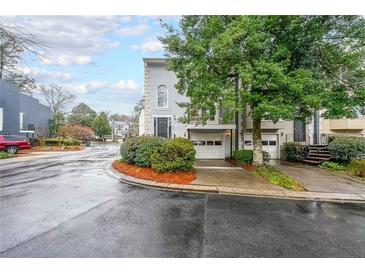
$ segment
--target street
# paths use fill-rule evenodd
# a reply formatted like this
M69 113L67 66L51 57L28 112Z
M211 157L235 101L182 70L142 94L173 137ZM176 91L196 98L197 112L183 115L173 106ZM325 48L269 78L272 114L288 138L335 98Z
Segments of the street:
M109 165L117 156L119 147L115 145L98 145L93 149L83 152L40 157L25 161L18 160L0 162L1 193L0 230L1 234L0 257L365 257L365 204L333 203L246 197L167 192L131 186L121 183L107 171Z

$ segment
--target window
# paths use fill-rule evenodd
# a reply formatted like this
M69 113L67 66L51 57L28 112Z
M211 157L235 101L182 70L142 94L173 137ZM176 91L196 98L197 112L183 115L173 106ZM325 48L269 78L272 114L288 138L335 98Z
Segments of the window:
M207 145L209 146L213 146L214 145L214 141L207 141Z
M252 141L250 140L245 140L244 143L245 146L252 146Z
M4 130L3 129L3 108L0 108L0 131Z
M168 138L171 138L171 117L154 117L154 135L157 136Z
M24 129L24 115L25 113L20 112L19 115L19 127L20 129Z
M215 145L217 146L221 146L222 145L222 141L215 141Z
M269 145L274 146L276 145L276 141L269 141Z
M268 145L268 141L262 141L262 145Z
M26 141L27 139L27 138L23 136L11 135L5 135L3 136L5 141Z
M168 106L168 94L167 87L165 85L161 85L157 87L157 107L162 108L167 108Z

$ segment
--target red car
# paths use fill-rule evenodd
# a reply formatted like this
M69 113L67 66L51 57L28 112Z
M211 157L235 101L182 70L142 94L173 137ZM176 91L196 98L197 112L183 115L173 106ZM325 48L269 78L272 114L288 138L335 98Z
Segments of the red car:
M17 153L19 150L31 148L31 144L28 139L24 136L20 135L0 135L0 151L4 151L13 154Z

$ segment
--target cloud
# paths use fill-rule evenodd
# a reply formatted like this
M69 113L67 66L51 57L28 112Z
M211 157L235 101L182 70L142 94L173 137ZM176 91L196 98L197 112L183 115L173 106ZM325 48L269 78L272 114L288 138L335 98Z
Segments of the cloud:
M159 40L155 39L150 39L152 40L148 40L140 44L134 45L133 44L132 49L139 51L143 53L150 52L158 52L163 50L163 46L161 42Z
M133 17L127 16L13 16L11 17L1 17L4 24L12 26L24 32L33 34L38 40L43 42L47 47L43 55L43 63L48 64L71 65L76 64L83 65L91 63L91 56L101 53L109 49L119 47L120 43L109 37L114 34L116 29L120 29L121 25L131 21ZM134 31L141 31L140 28Z
M103 91L101 92L130 91L140 91L138 83L133 80L120 80L120 81L113 83L101 81L92 81L79 84L71 85L68 87L75 92L80 94L84 94L93 92L98 91L96 92Z
M35 79L39 81L46 81L50 79L64 81L70 81L72 78L70 74L69 73L65 73L47 70L36 67L17 67L17 70L21 71L22 73L26 74L30 77Z
M145 24L140 24L140 25L124 27L116 30L115 33L119 35L126 36L137 36L141 35L145 33L149 30L149 26Z
M42 55L39 56L40 61L44 64L55 64L64 66L67 65L87 65L92 63L92 60L90 56L84 56L60 55L58 56L54 59L45 57Z

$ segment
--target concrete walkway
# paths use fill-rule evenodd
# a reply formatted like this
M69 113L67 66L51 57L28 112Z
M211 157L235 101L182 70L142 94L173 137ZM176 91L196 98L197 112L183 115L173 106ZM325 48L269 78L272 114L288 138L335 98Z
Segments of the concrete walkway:
M363 182L355 178L346 175L341 173L319 168L315 166L312 166L299 163L291 163L284 161L273 161L271 164L277 168L286 175L290 176L302 184L308 191L319 192L343 193L354 194L354 193L358 194L365 195L365 181Z

